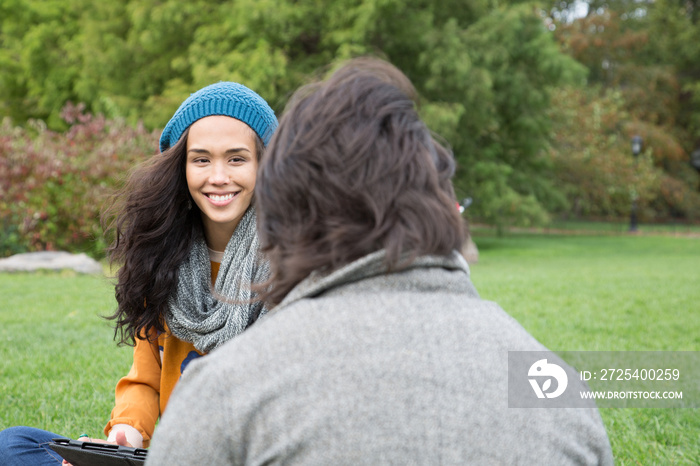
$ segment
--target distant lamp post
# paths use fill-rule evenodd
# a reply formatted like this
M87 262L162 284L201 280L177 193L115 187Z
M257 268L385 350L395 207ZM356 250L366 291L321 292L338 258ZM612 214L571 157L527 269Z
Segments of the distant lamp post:
M697 147L691 154L691 164L696 170L700 171L700 147Z
M641 136L637 135L636 135L631 138L633 156L636 158L641 153L643 145L643 140Z
M637 208L637 195L636 186L634 186L632 190L632 201L630 217L630 222L629 231L634 232L638 231ZM642 151L643 147L643 141L642 136L636 135L632 137L631 142L632 153L636 163L636 160Z

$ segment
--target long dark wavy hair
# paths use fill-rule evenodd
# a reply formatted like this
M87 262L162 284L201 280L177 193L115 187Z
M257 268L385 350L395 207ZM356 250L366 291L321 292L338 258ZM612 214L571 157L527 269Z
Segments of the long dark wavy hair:
M111 264L119 266L115 294L118 305L116 312L107 318L115 319L115 338L122 344L133 344L136 338L144 338L149 330L165 331L163 318L172 291L176 285L179 266L188 255L195 235L201 228L201 216L188 191L185 173L185 161L188 130L176 144L162 153L156 154L132 171L125 185L112 196L102 216L103 227L112 240L107 252Z
M120 344L134 344L136 339L146 339L152 330L163 332L165 328L164 316L169 304L169 298L177 287L178 271L181 264L188 256L195 238L202 233L201 212L190 196L185 173L187 139L190 130L186 130L176 144L163 152L154 155L145 162L134 168L124 186L111 197L102 215L102 224L106 235L111 242L107 252L110 263L119 267L115 292L118 307L115 313L107 318L115 321L115 339ZM259 162L265 149L262 140L251 130L256 140L256 155Z
M451 152L437 142L416 111L415 91L407 77L391 64L377 59L363 58L350 61L334 73L328 80L301 88L292 98L268 147L266 156L259 169L256 187L256 197L261 248L271 262L271 277L261 295L271 305L278 304L293 287L315 270L334 270L375 251L386 249L386 264L390 270L397 270L409 264L418 256L427 254L446 255L461 248L464 237L464 226L457 208L451 180L455 170L455 162Z

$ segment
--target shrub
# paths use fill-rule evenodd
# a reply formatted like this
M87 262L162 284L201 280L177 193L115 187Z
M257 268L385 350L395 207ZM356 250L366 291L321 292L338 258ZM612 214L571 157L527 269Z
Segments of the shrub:
M50 131L42 121L33 121L25 127L16 127L6 117L0 126L0 257L19 252L46 250L66 250L72 252L84 252L96 258L103 257L105 245L99 220L101 207L106 198L134 165L151 155L157 146L157 133L146 131L142 125L131 127L121 120L107 120L102 115L95 116L84 113L84 106L67 104L60 115L70 126L64 133Z
M659 127L636 120L625 110L622 93L609 90L600 94L571 88L557 90L555 94L560 106L552 109L554 137L549 153L554 168L556 184L566 193L571 208L557 213L576 218L597 218L620 219L629 215L632 199L637 198L640 217L643 221L662 221L670 219L696 220L700 215L700 194L698 190L698 176L687 162L687 155L672 136ZM644 137L644 151L636 158L631 154L630 140L635 133Z

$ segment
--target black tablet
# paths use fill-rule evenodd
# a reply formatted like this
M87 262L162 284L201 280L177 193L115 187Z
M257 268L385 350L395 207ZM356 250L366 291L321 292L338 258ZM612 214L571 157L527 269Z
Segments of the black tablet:
M144 465L147 453L146 449L128 447L111 444L78 441L69 439L57 438L48 445L66 460L74 466L139 466Z

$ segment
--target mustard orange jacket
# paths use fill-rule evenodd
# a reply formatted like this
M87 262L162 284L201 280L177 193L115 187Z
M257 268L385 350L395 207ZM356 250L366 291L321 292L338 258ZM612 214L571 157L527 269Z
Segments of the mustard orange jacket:
M133 355L133 362L129 373L118 382L115 391L115 403L110 419L103 432L108 436L113 426L119 424L127 424L137 429L143 437L143 446L147 448L159 417L163 413L173 390L189 362L205 354L198 351L192 343L183 341L166 331L158 335L153 329L146 340L136 339ZM220 263L212 262L212 283L215 282Z

